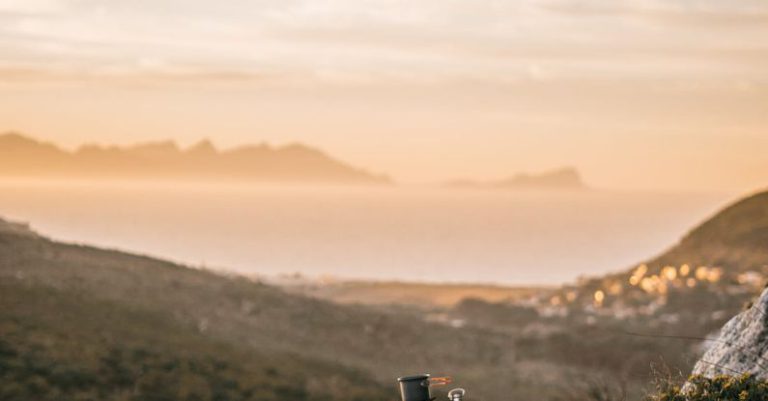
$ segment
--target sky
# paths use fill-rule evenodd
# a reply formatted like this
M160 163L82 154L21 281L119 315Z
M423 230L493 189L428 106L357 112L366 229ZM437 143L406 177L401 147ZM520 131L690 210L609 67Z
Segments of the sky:
M72 149L83 143L124 144L171 138L186 146L208 137L221 147L265 141L276 144L303 142L321 148L339 158L406 183L434 182L459 178L496 179L522 171L536 172L563 166L576 166L590 185L608 188L668 190L754 190L768 185L768 21L768 3L763 0L518 0L514 1L392 0L224 0L0 0L0 131L16 130Z

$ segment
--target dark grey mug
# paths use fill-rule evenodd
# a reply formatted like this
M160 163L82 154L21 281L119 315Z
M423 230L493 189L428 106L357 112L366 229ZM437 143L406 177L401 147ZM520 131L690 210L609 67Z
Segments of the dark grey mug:
M431 401L435 399L431 396L430 387L434 385L444 385L450 383L451 379L447 377L441 377L431 378L429 374L422 374L420 375L406 376L398 378L400 388L401 398L402 401Z

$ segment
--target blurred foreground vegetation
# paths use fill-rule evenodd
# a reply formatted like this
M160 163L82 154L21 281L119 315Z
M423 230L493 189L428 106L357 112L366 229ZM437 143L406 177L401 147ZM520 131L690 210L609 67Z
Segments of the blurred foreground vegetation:
M87 400L185 401L270 400L299 400L316 401L345 400L354 401L391 399L391 392L371 380L348 369L284 354L263 354L250 349L236 349L226 344L205 338L196 331L174 324L172 319L162 314L123 306L112 302L96 302L75 291L13 285L5 280L0 285L0 401Z
M749 375L739 376L720 376L713 378L708 378L700 376L693 376L688 381L688 386L683 387L667 384L662 384L657 393L649 397L649 401L763 401L768 400L768 382L761 380Z

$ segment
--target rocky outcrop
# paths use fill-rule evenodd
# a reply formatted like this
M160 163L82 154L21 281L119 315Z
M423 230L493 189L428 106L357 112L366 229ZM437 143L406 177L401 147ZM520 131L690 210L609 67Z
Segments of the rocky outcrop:
M750 308L736 316L724 325L718 338L710 341L710 347L696 364L693 370L692 375L700 375L711 378L720 375L737 375L749 373L759 379L768 380L768 289L766 289Z

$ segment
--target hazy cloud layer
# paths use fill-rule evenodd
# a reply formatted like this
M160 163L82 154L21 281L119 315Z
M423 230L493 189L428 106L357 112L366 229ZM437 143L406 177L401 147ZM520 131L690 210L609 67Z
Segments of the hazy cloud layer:
M693 1L531 1L363 1L357 0L311 1L283 0L279 1L127 0L0 0L0 79L83 79L105 77L171 79L261 78L290 83L303 82L379 83L388 81L421 82L476 80L510 82L532 80L585 79L684 80L744 85L763 85L768 77L768 2L752 0L733 2L725 0Z

